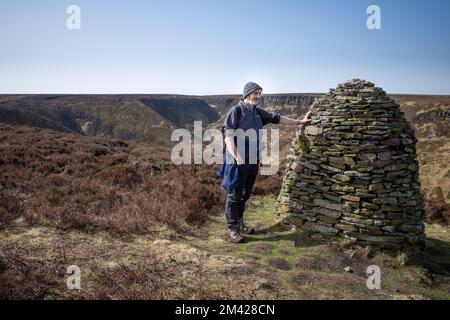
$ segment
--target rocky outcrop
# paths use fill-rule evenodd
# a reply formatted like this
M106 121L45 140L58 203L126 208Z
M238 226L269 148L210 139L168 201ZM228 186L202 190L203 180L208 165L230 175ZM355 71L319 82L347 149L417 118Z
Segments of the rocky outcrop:
M414 246L420 247L424 244L423 203L418 176L419 165L416 156L414 133L396 103L380 88L375 87L373 83L357 79L339 84L326 95L315 100L311 125L299 130L292 144L282 189L277 200L277 212L282 220L308 230L316 231L327 235L344 237L354 242L376 244L383 247L398 248Z
M286 107L290 106L298 108L304 107L308 107L311 105L315 98L319 96L318 94L297 94L275 95L269 95L271 94L262 96L262 100L265 106L269 106L273 108L280 107Z

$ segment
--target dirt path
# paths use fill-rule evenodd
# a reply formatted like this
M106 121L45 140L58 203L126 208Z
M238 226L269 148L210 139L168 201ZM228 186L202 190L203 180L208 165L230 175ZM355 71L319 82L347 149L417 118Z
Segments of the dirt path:
M402 258L379 253L373 255L367 251L341 246L331 246L322 239L309 234L296 232L274 222L273 211L274 198L255 198L246 213L246 222L257 227L257 234L248 236L245 244L231 244L226 239L225 217L220 213L214 214L205 226L191 228L193 232L181 236L166 228L155 228L145 235L131 236L126 239L113 237L105 233L60 232L46 227L18 228L0 233L0 297L49 298L64 298L163 299L176 298L199 299L435 299L450 299L450 233L448 228L435 225L426 227L429 238L427 251L424 256L405 265ZM67 290L65 269L70 265L78 265L81 271L81 290ZM371 265L378 265L381 270L381 290L371 290L367 288L367 268Z

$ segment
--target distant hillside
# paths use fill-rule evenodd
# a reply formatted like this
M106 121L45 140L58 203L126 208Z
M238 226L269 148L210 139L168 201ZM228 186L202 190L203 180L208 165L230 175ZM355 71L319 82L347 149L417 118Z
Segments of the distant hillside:
M210 105L213 108L221 115L239 101L240 95L211 95L209 96L198 96L198 98L200 98Z
M186 97L166 97L165 98L153 97L138 99L144 104L178 127L192 126L194 121L198 121L200 120L207 124L216 121L219 117L218 112L207 104L204 100L196 98Z
M0 107L0 114L1 122L6 123L17 125L24 125L33 127L53 129L59 131L68 132L73 131L68 128L61 125L56 122L45 117L33 111L29 110L23 110L15 108L7 107Z
M450 139L450 96L420 95L391 95L401 106L401 108L407 119L414 127L417 138L422 139Z
M0 123L17 124L77 133L82 135L95 136L102 136L126 140L132 140L165 145L170 145L170 134L174 128L188 126L195 120L202 120L206 125L217 120L219 116L217 112L202 100L184 96L150 95L36 95L14 96L0 96Z

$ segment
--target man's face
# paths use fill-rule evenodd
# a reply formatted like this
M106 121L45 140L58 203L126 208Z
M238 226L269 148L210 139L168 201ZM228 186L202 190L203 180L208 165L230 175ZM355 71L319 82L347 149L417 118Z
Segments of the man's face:
M261 89L257 89L259 90L256 90L246 97L247 102L252 105L258 105L259 102L262 94L262 90Z

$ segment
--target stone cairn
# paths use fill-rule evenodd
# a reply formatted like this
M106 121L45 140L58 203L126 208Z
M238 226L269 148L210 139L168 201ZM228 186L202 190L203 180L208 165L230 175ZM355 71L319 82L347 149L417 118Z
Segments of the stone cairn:
M361 244L370 244L393 249L417 247L424 248L423 202L418 176L419 165L416 157L414 133L398 106L381 88L375 87L373 83L358 79L354 79L340 84L326 95L315 100L311 124L304 129L299 128L287 159L287 168L281 191L277 200L277 214L283 222L295 225L304 230L314 231L331 236L340 236Z

